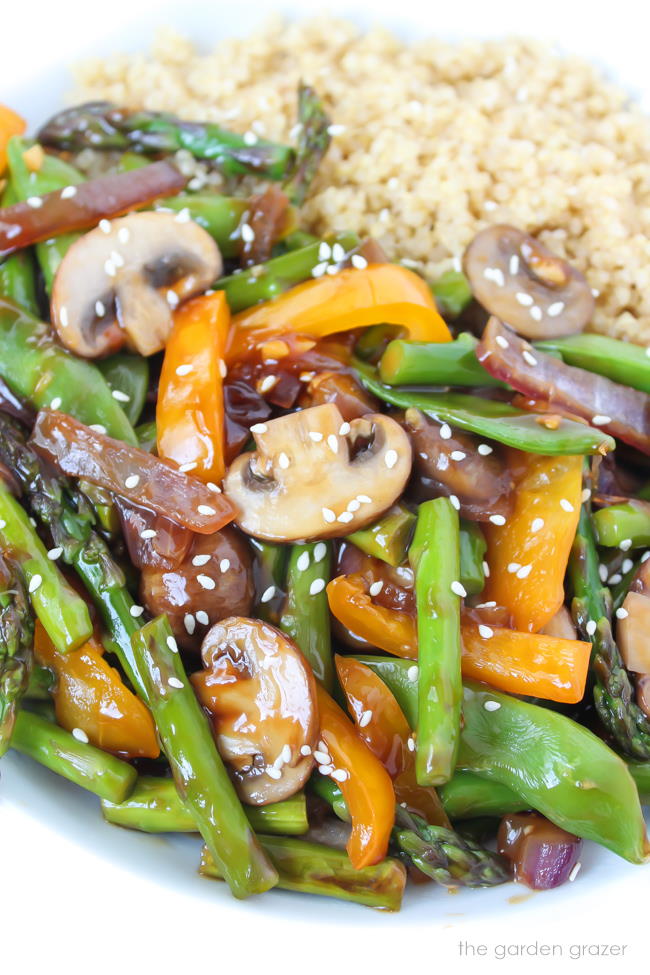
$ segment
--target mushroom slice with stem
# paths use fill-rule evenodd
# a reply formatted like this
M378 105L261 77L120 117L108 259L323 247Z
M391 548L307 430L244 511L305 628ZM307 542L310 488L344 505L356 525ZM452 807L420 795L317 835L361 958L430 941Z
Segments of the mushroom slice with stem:
M268 623L242 617L230 617L214 625L205 636L202 647L204 670L193 675L192 682L200 701L212 715L220 754L229 765L239 796L247 803L257 805L280 801L294 794L304 785L314 765L313 750L317 751L318 723L315 680L309 665L293 641Z
M396 421L382 414L372 414L346 423L336 405L328 403L284 416L251 428L257 449L236 459L226 474L224 492L240 511L236 522L246 533L267 541L285 542L343 536L368 525L391 506L403 491L411 471L411 449L408 437Z
M470 282L473 295L488 312L504 321L520 334L532 340L563 336L583 331L594 311L594 296L583 274L566 261L554 254L535 238L510 225L494 225L479 232L469 244L464 254L463 267Z
M102 357L115 352L125 345L146 357L163 349L172 326L172 311L181 301L207 290L222 273L222 260L218 246L206 231L191 221L180 222L175 215L159 212L138 212L110 222L103 220L100 226L79 238L69 249L56 274L51 301L51 319L62 343L77 354L89 358Z

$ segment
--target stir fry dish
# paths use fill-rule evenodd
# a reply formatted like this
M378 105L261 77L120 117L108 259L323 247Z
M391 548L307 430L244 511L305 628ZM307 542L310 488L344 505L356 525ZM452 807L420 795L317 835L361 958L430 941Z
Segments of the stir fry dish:
M433 281L387 258L378 242L341 227L315 237L302 210L334 129L315 89L299 86L295 147L240 135L219 126L97 102L63 110L28 138L21 117L0 108L0 646L0 755L12 748L99 797L107 822L143 832L201 834L200 875L225 881L238 899L278 888L329 896L389 911L399 910L407 882L452 888L494 886L513 880L539 890L576 880L584 841L594 841L635 865L650 859L642 806L650 792L650 357L642 346L589 332L595 299L583 273L516 226L487 223L466 249L462 268ZM178 151L221 174L222 189L193 188ZM82 165L88 148L102 164L92 175Z

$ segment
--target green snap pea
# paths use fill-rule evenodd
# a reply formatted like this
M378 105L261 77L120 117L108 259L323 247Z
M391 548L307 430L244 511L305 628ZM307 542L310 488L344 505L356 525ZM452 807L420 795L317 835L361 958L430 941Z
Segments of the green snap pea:
M396 339L388 345L378 366L380 381L391 386L416 385L508 388L505 384L491 376L478 361L475 351L478 340L467 333L462 333L455 341L438 343L416 342Z
M130 423L135 426L139 419L145 404L149 383L149 363L145 357L126 353L119 353L98 362L98 367L110 389L115 400L120 404Z
M631 501L623 503L616 504L600 509L592 515L598 543L607 547L620 546L623 542L627 548L645 546L650 544L650 505L646 502Z

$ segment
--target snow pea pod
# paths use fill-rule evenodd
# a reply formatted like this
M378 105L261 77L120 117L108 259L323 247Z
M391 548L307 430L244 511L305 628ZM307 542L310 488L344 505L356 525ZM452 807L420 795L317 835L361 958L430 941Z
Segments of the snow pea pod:
M536 809L557 825L581 837L594 840L631 862L640 863L650 858L650 849L636 785L624 761L593 733L563 715L495 691L485 685L464 681L463 721L457 767L509 788L531 808ZM413 728L417 717L417 680L413 680L412 663L404 660L362 656L358 658L378 673L391 689Z
M630 541L626 548L650 545L650 503L632 500L628 502L612 505L594 512L592 516L599 544L608 547L620 546L622 542Z
M457 770L451 780L438 788L438 793L447 814L451 820L489 816L500 817L508 813L522 811L528 808L527 802L507 786L469 771Z
M484 559L487 547L486 540L479 526L474 522L461 519L459 536L460 552L460 581L469 595L474 595L479 593L483 590L485 583Z
M524 451L545 455L578 455L610 452L615 444L613 438L592 427L563 418L545 426L543 416L518 409L507 403L460 393L436 393L396 389L383 385L367 368L357 363L359 378L368 390L385 402L403 409L414 408L437 420Z
M120 404L129 421L133 425L137 424L145 404L149 382L149 363L145 357L124 353L118 353L97 363L99 369L111 390L114 399Z
M635 344L599 335L586 333L536 342L534 346L541 351L553 354L559 354L563 361L569 365L579 367L644 392L650 393L650 360L645 349Z

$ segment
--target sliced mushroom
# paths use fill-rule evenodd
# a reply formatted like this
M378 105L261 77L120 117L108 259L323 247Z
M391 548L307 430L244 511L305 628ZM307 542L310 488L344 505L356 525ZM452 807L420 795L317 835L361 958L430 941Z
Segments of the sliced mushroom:
M240 797L249 804L262 805L288 798L304 785L313 767L312 751L317 748L318 722L315 681L311 669L294 643L274 627L259 620L231 617L213 626L207 634L202 645L202 657L205 670L193 675L192 681L200 701L213 716L219 751L229 765Z
M594 298L585 276L570 264L554 254L533 237L514 227L506 225L494 225L479 232L466 249L463 262L464 270L469 279L474 296L485 309L505 322L522 335L532 339L550 338L582 332L594 311Z
M227 472L224 484L225 493L241 512L236 522L244 531L260 539L283 542L334 537L348 534L369 524L385 511L401 495L411 470L411 448L406 434L394 420L381 414L370 414L348 424L334 404L324 404L251 427L257 449L236 459Z
M78 355L92 358L108 355L126 345L143 355L151 355L163 349L172 326L172 309L180 302L207 289L222 273L222 259L217 245L207 232L192 221L179 222L177 215L159 212L137 212L101 225L78 239L69 249L56 274L51 301L51 319L62 343Z
M557 612L540 631L541 633L558 638L569 640L578 640L577 630L570 613L565 606L561 606Z

